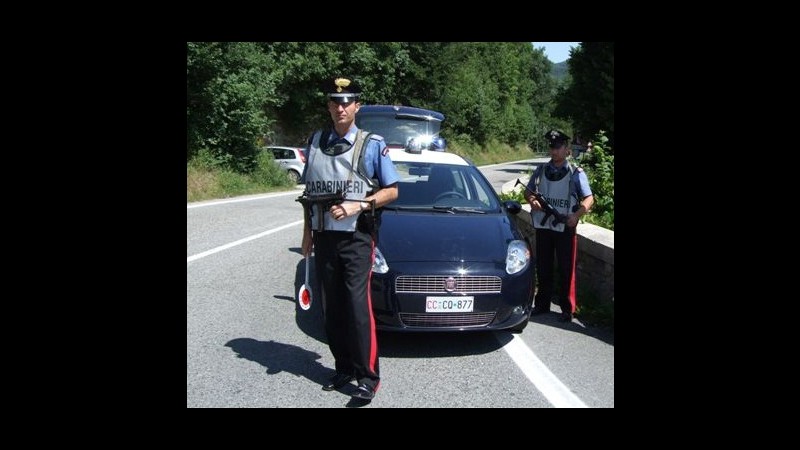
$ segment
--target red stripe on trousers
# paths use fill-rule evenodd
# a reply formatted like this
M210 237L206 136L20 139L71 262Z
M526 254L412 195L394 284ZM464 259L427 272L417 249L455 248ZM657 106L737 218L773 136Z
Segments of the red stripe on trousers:
M377 355L377 340L375 323L373 309L372 311L371 288L372 266L371 264L368 277L367 290L367 299L370 322L370 346L369 367L372 372L376 374L375 366ZM375 244L374 239L371 241L372 246L370 262L373 264L375 259ZM375 387L375 391L376 393L380 384L379 382Z
M572 244L573 248L572 253L572 258L573 260L570 275L570 280L569 293L568 297L571 305L571 313L574 313L576 309L576 276L577 248L577 232L572 237Z

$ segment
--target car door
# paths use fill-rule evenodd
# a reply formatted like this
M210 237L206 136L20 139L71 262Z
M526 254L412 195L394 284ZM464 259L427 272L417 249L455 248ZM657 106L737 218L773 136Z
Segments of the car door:
M275 160L282 168L286 169L288 164L287 157L288 157L286 149L276 148L271 148Z

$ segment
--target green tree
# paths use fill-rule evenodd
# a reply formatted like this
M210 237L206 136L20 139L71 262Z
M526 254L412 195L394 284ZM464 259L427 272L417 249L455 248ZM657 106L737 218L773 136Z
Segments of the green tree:
M275 63L269 70L279 73L280 83L277 88L278 101L266 107L266 113L275 119L275 123L271 128L267 143L290 145L302 145L311 131L331 121L324 108L325 100L321 88L324 80L340 70L342 56L341 49L333 42L275 42L261 44L262 49Z
M406 68L411 64L406 43L332 42L280 42L261 44L263 51L276 62L273 70L281 72L279 91L283 94L284 101L267 111L269 115L277 119L271 138L279 143L291 143L298 145L304 143L310 132L317 128L328 125L330 120L325 108L326 101L322 84L327 80L335 77L344 76L352 78L360 83L364 92L362 103L393 103L398 99L398 86L403 83Z
M488 141L494 134L499 106L499 93L497 84L491 80L489 71L484 62L480 53L479 43L452 43L446 47L441 64L449 68L439 88L441 95L440 110L448 117L444 124L445 128L451 130L453 135L467 135L477 142L482 144Z
M537 116L537 109L543 110L553 96L539 94L550 91L549 63L540 51L535 50L530 43L514 43L490 42L486 43L451 43L443 47L436 66L440 75L435 81L436 85L433 90L441 99L439 108L448 118L444 126L455 135L466 135L482 145L491 139L514 144L531 141L539 124L548 115L543 111Z
M608 139L603 131L599 131L594 137L592 151L581 156L581 165L585 170L594 196L595 202L591 212L585 216L587 222L613 230L614 226L614 155Z
M438 110L446 114L443 135L484 145L491 140L510 144L536 142L553 120L550 115L553 105L554 82L549 74L551 65L542 52L528 43L488 42L483 43L409 42L263 42L259 43L187 43L187 159L203 148L208 149L214 160L236 170L247 172L252 166L257 145L263 143L293 145L303 145L310 132L329 123L322 82L336 76L351 76L364 87L363 102L367 104L401 104Z
M444 77L446 71L442 64L442 54L449 43L437 42L410 42L403 43L408 55L408 60L404 67L401 67L401 75L396 92L396 103L435 110L440 109L439 100Z
M239 171L248 171L255 167L256 148L257 140L272 122L264 113L264 104L275 98L275 90L278 83L271 69L273 61L254 43L187 43L187 160L203 148L208 148L220 164Z
M551 115L555 102L557 83L551 75L552 69L552 64L546 57L543 49L534 49L531 58L531 62L528 68L527 81L530 85L531 91L528 101L534 114L534 120L528 145L534 152L547 152L547 146L543 136L545 132L552 128L561 129L568 133L561 124L554 124Z
M614 42L582 42L579 47L575 48L570 52L569 67L571 82L561 93L557 106L554 113L563 118L569 118L573 122L576 134L584 136L590 136L601 130L606 131L609 141L613 146L614 132Z

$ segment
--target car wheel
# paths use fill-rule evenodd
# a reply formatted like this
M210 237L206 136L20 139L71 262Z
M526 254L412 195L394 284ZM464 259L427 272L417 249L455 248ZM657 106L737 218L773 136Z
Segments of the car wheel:
M291 181L295 184L298 184L300 179L300 174L295 171L291 170L288 171L288 176Z
M515 333L521 333L527 326L529 322L529 320L527 319L515 326L508 329L510 332Z

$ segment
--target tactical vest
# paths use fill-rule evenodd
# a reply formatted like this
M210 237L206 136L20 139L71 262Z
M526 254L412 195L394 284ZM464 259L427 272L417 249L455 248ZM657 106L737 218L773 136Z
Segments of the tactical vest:
M574 168L571 163L567 163L568 170L560 179L552 180L545 176L546 166L539 171L537 180L538 190L556 210L565 215L569 215L577 203L577 194L571 191L571 181L573 176ZM564 232L565 226L564 222L553 227L553 216L549 217L544 226L540 225L542 219L545 215L545 211L532 211L532 223L535 228L544 229L549 229L560 232Z
M330 130L315 132L309 145L309 152L305 179L307 192L314 194L321 193L335 193L341 190L345 193L346 198L356 200L364 198L372 192L376 182L368 178L364 166L364 157L365 145L370 135L358 129L354 144L348 148L339 148L332 150L327 144L330 134ZM322 210L321 204L312 205L311 216L312 229L319 232L317 214L322 214L324 218L324 230L352 232L356 230L356 223L361 213L353 214L336 221L328 209ZM325 145L319 144L326 141Z

